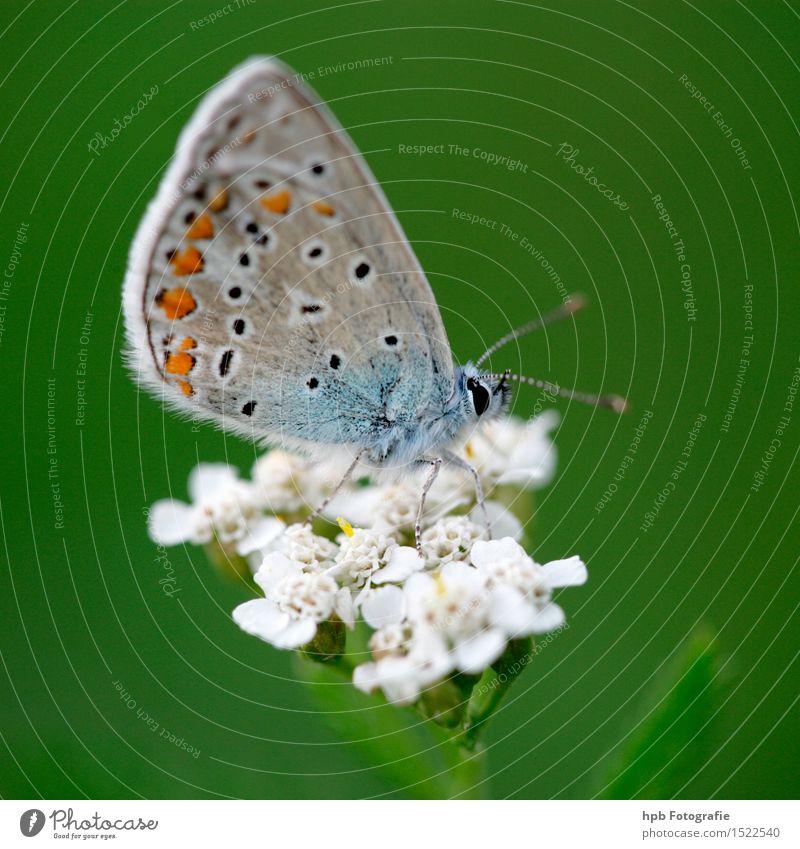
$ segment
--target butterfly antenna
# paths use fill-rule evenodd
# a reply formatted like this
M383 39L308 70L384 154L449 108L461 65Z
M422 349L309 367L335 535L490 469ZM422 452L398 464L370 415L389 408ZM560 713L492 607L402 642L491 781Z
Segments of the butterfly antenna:
M513 340L539 330L543 327L568 317L575 313L586 305L586 300L582 295L576 294L571 296L561 305L537 319L528 322L513 330L499 339L482 354L475 364L477 368L497 350Z
M587 393L572 389L562 387L551 382L514 374L508 370L502 374L494 374L484 375L489 379L494 379L503 382L510 380L530 385L548 392L551 394L588 404L592 406L608 408L619 414L626 413L629 407L627 400L618 395L599 395Z

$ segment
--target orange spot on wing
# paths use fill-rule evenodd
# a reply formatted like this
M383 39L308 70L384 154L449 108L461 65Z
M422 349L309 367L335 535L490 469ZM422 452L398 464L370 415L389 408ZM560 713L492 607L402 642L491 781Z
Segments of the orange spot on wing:
M291 200L291 193L287 190L281 190L261 198L261 204L267 209L272 212L280 214L285 214L289 208Z
M188 397L193 395L194 391L191 385L188 381L182 380L177 382L183 394Z
M190 246L182 253L177 254L169 261L173 266L173 273L177 276L185 276L203 270L203 260L202 255L198 249L194 246Z
M240 143L246 145L251 143L255 137L256 133L255 129L248 130L240 136Z
M314 209L321 214L327 216L333 216L335 211L332 205L326 202L321 200L317 200L311 204Z
M181 352L169 356L166 361L166 371L171 374L186 376L194 366L195 360L193 356L185 352Z
M185 337L182 341L179 347L181 351L191 350L197 347L197 342L194 338L190 337Z
M186 234L187 238L196 239L205 239L213 237L213 225L210 215L204 213L196 218Z
M210 211L216 212L224 210L228 205L228 195L226 189L221 189L208 204Z
M197 307L197 303L191 294L186 288L177 287L172 289L162 291L156 298L156 303L163 311L169 320L180 319L194 311Z

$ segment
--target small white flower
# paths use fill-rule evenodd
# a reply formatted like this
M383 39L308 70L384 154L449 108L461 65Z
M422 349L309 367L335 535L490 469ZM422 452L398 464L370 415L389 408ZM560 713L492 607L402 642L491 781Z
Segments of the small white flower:
M413 529L415 524L419 507L421 490L419 486L410 485L408 481L376 487L376 498L372 520L372 527L380 528L390 533L397 533Z
M413 528L419 506L421 487L415 487L405 482L385 485L372 484L339 494L332 500L325 511L325 515L330 519L345 514L355 526L379 530L387 534L397 534Z
M353 675L353 683L356 688L368 693L381 689L389 701L399 704L410 704L416 701L424 689L442 679L449 672L446 663L442 666L438 665L438 656L430 657L420 653L419 658L412 654L401 657L389 656L377 661L362 664L355 668Z
M261 498L265 509L274 514L291 514L301 510L310 511L315 510L341 479L344 472L340 458L335 461L319 462L280 450L271 450L256 461L251 472L253 483Z
M373 633L368 644L373 657L375 661L391 656L399 657L408 654L411 646L412 631L409 625L401 623L394 623L381 628Z
M325 514L329 519L344 514L357 526L374 529L393 536L413 531L417 518L424 481L424 475L413 475L407 480L385 484L374 483L337 495L326 508ZM423 526L427 526L444 514L470 501L474 496L474 490L466 494L457 486L441 485L447 470L445 466L426 499L426 508L422 520ZM448 474L448 481L454 480L459 484L464 483L460 470L452 477Z
M484 577L491 594L492 617L494 622L504 628L509 637L526 636L535 633L545 633L561 626L565 620L563 609L552 601L552 593L555 588L582 585L587 579L586 566L578 556L541 565L537 563L511 538L488 542L480 541L473 546L470 559Z
M236 552L256 564L251 567L255 571L260 565L264 555L282 535L286 528L285 522L271 516L265 516L252 523L247 534L236 543Z
M243 538L249 530L262 516L258 494L248 482L239 479L236 470L226 464L201 464L192 469L187 486L192 504L170 499L158 501L152 507L149 518L149 532L152 540L164 545L173 545L183 542L202 544L210 542L215 535L223 544Z
M500 656L506 645L506 632L493 623L491 617L490 597L484 576L476 569L463 562L451 562L442 567L434 576L429 573L414 574L405 584L404 591L408 618L417 632L429 632L431 640L439 640L447 647L452 667L467 673L480 673Z
M273 552L265 558L262 566L256 574L255 579L265 592L265 597L252 600L238 606L233 612L234 621L247 633L257 636L278 648L293 649L309 643L314 637L319 623L330 619L334 614L351 628L353 624L353 611L350 591L339 586L329 573L304 571L304 564L290 559L280 552Z
M419 508L420 488L412 483L403 482L374 487L375 493L375 499L372 508L372 527L384 529L387 533L396 533L412 530L417 519L417 512Z
M265 508L276 514L283 513L291 513L307 505L305 492L308 488L308 477L311 464L304 458L279 450L272 450L257 460L253 467L251 474L254 483L263 499Z
M377 531L359 528L353 529L348 526L348 530L339 537L340 547L335 559L335 567L334 572L344 584L357 588L362 588L372 575L386 565L387 555L397 544L392 539Z
M423 568L424 564L414 548L398 546L394 540L378 531L360 528L354 530L348 526L348 532L339 537L340 547L335 559L335 566L332 571L345 585L358 589L367 588L373 584L396 583L404 581L410 574Z
M395 584L404 582L410 575L423 569L425 565L424 561L419 555L415 547L403 546L397 546L388 553L385 566L373 573L371 577L371 584Z
M389 586L376 589L364 600L361 612L366 622L377 630L370 643L374 661L355 668L354 685L368 692L381 688L389 700L406 703L415 701L423 690L456 670L471 674L480 674L501 656L509 640L558 626L551 613L561 611L544 595L530 602L514 582L532 579L528 573L532 566L537 588L580 582L582 564L577 559L549 564L549 569L525 561L526 555L511 538L495 543L476 541L471 551L483 568L478 568L463 562L450 562L435 572L418 572L410 576L403 587Z
M463 563L449 563L434 577L429 573L416 573L407 580L404 587L388 586L376 589L364 600L361 612L366 622L377 630L370 643L374 661L358 666L354 672L354 685L367 692L380 688L391 701L406 703L415 701L423 689L437 682L457 668L471 672L480 672L500 655L505 645L504 633L498 629L487 629L489 596L484 587L484 581L476 569Z
M547 410L528 422L512 417L494 420L488 423L470 439L464 448L464 457L476 467L487 491L494 485L510 484L522 489L538 489L547 485L554 476L557 459L557 451L550 434L560 421L559 414L553 410Z
M366 622L373 628L385 629L399 625L410 628L414 634L408 654L413 656L414 664L381 666L391 670L393 686L400 687L399 675L404 668L411 677L408 693L418 685L416 668L435 669L443 676L456 669L468 673L480 673L500 656L507 643L507 630L493 618L492 593L488 590L486 578L479 570L463 562L450 562L435 573L417 572L409 577L402 588L392 586L376 589L364 600L361 611ZM370 667L360 675L374 686L384 686L374 682L378 669Z
M468 559L470 549L475 541L485 537L486 529L467 516L447 516L434 523L431 527L424 531L421 537L423 552L429 565L439 565L455 561L464 561Z
M403 589L393 585L387 585L362 594L357 599L357 606L366 623L371 627L378 630L403 623L407 612L407 606Z
M439 681L451 671L452 665L442 642L429 632L423 631L415 633L408 624L389 626L375 633L370 642L374 660L356 667L353 676L353 685L367 693L381 689L390 701L400 704L409 704L417 700L424 689Z
M337 554L338 548L336 544L324 537L314 534L310 525L306 523L297 523L287 527L283 534L273 542L274 549L282 553L290 559L301 563L309 570L323 570L331 567Z

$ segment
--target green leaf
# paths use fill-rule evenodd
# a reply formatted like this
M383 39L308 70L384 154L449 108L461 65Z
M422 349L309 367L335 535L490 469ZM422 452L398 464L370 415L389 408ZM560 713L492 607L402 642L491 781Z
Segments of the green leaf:
M313 663L298 655L295 660L297 677L308 684L307 690L320 709L320 718L334 730L342 741L362 763L378 771L389 784L391 797L434 799L481 795L484 753L464 754L446 731L435 726L413 710L389 704L380 696L369 696L357 690L351 683L349 670L341 665Z
M672 667L656 681L645 701L645 711L635 729L622 743L610 760L611 765L596 795L602 798L621 799L670 799L684 797L687 780L713 751L714 715L719 699L718 653L713 636L706 628L700 628L686 641Z

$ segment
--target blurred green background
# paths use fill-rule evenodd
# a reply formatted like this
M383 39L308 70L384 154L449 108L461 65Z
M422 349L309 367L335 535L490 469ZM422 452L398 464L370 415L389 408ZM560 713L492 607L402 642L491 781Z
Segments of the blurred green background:
M238 631L228 614L250 592L219 577L195 548L169 550L179 593L162 592L163 567L146 533L144 509L171 492L183 498L187 473L198 460L227 460L246 471L257 454L254 446L203 427L199 433L135 390L121 364L120 287L131 237L196 101L235 64L255 53L273 53L306 74L366 154L431 278L457 359L473 357L511 325L559 302L564 291L586 292L592 307L572 322L510 347L496 364L587 389L627 393L634 408L627 418L561 403L559 475L538 497L534 551L540 561L579 552L589 563L590 582L563 597L571 626L528 667L487 734L491 794L497 797L669 796L796 797L798 790L798 693L797 456L800 409L792 394L798 384L798 66L800 22L796 5L773 2L383 2L127 2L5 2L0 6L3 161L0 323L4 389L2 632L0 791L4 797L355 797L411 793L361 756L358 743L339 737L292 668L291 658ZM95 154L87 146L96 133L107 135L154 85L159 91L115 140ZM148 718L201 753L196 757L150 730ZM614 204L575 168L577 163L620 196ZM520 161L514 170L482 160L476 149ZM440 145L446 153L412 156L399 145ZM460 221L454 209L499 222L494 228ZM536 393L521 390L514 411L529 414ZM345 63L380 57L383 63L362 69Z

